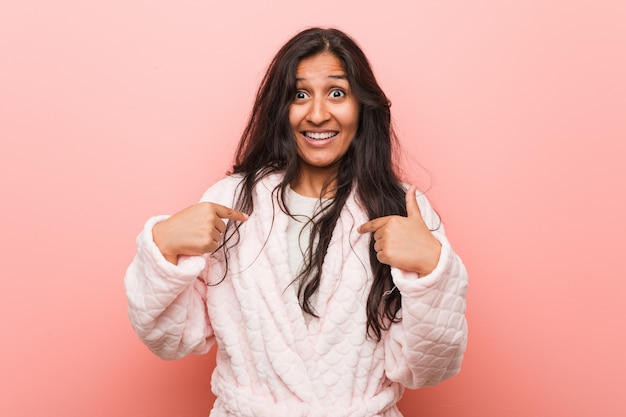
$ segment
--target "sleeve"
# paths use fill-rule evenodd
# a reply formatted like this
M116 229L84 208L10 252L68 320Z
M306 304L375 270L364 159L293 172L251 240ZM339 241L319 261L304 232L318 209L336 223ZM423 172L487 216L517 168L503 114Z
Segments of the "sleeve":
M203 256L181 257L177 266L169 263L161 254L152 237L152 229L155 224L166 219L168 215L150 218L137 238L137 254L127 270L124 281L131 324L139 337L147 347L159 357L169 360L178 359L192 353L197 354L207 353L214 341L206 306L206 296L207 286L203 278L206 267L206 260Z
M433 385L457 374L460 369L467 342L467 325L465 314L468 276L462 261L453 251L447 239L439 217L431 207L424 195L418 197L418 203L424 219L442 245L441 255L437 266L429 275L418 278L417 274L393 268L391 272L394 282L402 297L401 320L391 325L389 330L382 335L385 349L385 370L390 379L413 389Z

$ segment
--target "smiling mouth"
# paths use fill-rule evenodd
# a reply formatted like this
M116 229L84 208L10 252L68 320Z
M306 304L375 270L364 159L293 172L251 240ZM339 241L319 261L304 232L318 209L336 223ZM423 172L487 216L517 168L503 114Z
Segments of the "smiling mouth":
M335 131L327 132L313 132L305 131L301 133L306 137L306 138L314 140L325 140L333 137L339 134Z

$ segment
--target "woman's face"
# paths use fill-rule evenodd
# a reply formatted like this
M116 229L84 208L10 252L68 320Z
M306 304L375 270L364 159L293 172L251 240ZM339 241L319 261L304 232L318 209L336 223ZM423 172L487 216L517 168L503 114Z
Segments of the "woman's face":
M353 94L344 68L341 62L334 54L322 53L312 57L301 60L296 69L296 93L290 105L289 120L296 142L301 172L304 170L331 175L337 171L338 163L345 154L356 134L359 120L359 103Z

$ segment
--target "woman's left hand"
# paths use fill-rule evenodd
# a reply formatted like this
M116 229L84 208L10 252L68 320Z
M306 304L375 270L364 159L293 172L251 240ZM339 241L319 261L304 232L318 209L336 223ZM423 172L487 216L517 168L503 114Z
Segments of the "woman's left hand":
M406 193L406 199L407 217L394 215L377 218L365 223L358 228L359 233L373 232L375 241L374 249L377 253L377 259L382 263L408 271L416 272L420 276L427 275L432 272L438 263L441 250L441 244L433 235L422 218L415 194L416 186L411 186Z

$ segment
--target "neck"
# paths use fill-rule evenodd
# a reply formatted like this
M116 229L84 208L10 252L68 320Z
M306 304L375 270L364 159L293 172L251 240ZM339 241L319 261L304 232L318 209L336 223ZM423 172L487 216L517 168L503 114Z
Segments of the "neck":
M317 167L313 169L301 166L297 175L291 183L290 185L292 189L299 194L307 197L322 198L331 198L335 195L336 181L336 169L321 169Z

